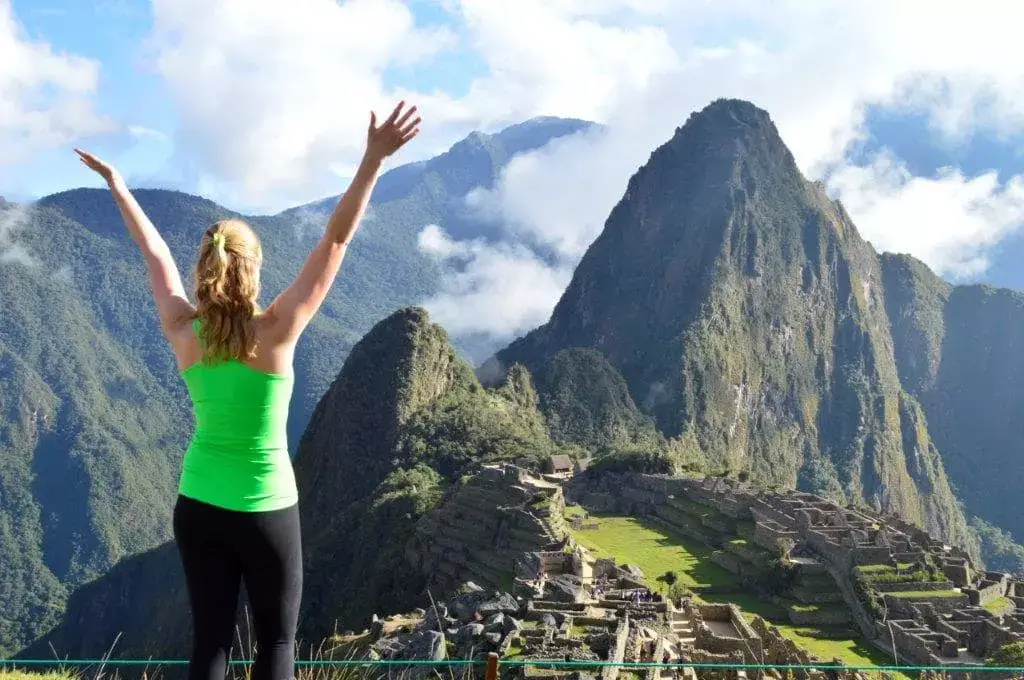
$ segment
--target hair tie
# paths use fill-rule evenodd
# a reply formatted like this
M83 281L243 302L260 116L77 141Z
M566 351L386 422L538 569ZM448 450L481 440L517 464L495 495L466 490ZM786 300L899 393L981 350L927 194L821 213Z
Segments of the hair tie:
M226 255L225 246L226 238L224 234L219 232L212 235L212 240L214 244L222 254Z

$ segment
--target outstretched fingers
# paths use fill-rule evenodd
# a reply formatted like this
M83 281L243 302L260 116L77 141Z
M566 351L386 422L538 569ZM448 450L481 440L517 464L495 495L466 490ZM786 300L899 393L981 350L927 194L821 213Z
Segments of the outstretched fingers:
M110 166L95 156L78 148L73 149L79 157L82 163L95 172L102 173L110 170Z
M400 129L399 134L402 140L405 141L412 138L418 131L418 127L421 121L421 117L418 117Z
M414 105L400 118L396 121L395 125L400 129L404 127L411 116L417 111L417 107Z
M401 111L405 104L405 100L401 100L398 104L385 122L382 127L388 127L395 123Z

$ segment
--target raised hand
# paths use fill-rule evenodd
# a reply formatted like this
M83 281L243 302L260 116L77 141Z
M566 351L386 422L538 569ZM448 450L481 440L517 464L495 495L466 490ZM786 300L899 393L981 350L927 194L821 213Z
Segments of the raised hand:
M109 184L115 179L119 177L117 170L112 166L104 161L93 155L80 149L76 148L75 152L79 155L80 159L85 165L98 174Z
M380 126L376 125L377 120L375 112L371 111L367 142L367 153L382 159L392 154L418 134L419 130L418 126L421 121L420 116L410 121L410 119L417 109L414 105L403 114L402 112L405 102L401 101L386 120Z

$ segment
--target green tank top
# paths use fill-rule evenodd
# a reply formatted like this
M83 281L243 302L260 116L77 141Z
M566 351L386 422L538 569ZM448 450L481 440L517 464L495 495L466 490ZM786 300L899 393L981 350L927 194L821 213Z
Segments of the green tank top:
M184 457L178 493L189 498L234 511L257 512L281 509L294 505L298 499L293 467L288 452L286 426L294 380L294 374L275 374L257 370L238 360L230 360L208 365L200 361L181 372L194 407L195 431ZM198 337L199 319L192 323Z

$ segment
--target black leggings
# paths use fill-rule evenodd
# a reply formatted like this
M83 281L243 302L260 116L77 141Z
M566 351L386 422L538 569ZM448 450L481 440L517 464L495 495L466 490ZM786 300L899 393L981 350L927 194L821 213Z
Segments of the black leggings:
M187 584L193 621L193 649L189 667L189 680L224 680L235 628L240 583L244 582L252 612L257 648L250 680L291 680L294 676L294 645L302 585L301 541L298 506L267 512L241 512L226 510L179 495L174 511L173 528Z

